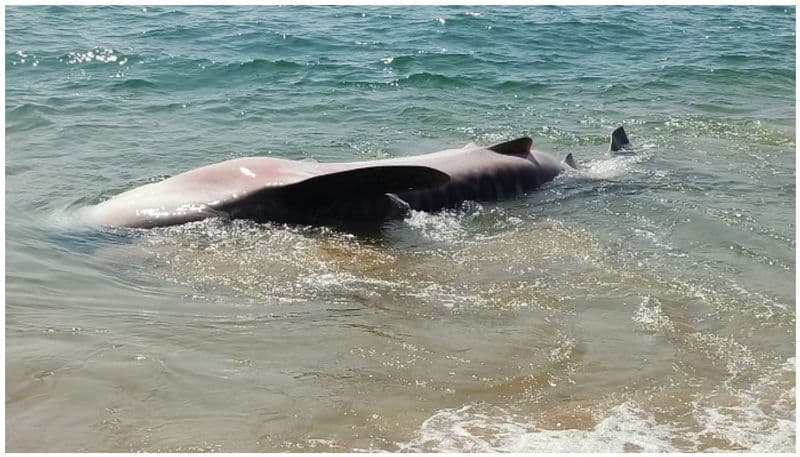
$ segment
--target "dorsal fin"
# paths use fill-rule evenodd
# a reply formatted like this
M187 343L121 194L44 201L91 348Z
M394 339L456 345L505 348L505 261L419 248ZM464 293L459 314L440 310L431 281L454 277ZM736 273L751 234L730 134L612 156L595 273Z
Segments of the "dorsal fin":
M526 157L530 152L532 144L532 139L528 137L523 137L517 139L495 145L488 148L493 151L502 154L522 157Z

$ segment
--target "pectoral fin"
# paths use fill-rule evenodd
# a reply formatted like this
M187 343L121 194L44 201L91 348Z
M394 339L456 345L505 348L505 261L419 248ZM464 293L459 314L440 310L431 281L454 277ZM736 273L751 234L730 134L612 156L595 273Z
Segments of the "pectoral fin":
M433 168L421 166L385 166L367 167L321 175L275 189L277 195L286 203L293 206L322 206L336 202L351 200L361 200L386 194L394 194L411 190L435 188L443 185L450 181L449 175Z
M277 221L295 223L316 223L333 220L378 220L391 215L402 215L408 212L410 205L394 194L413 190L437 188L449 182L449 175L433 168L407 165L366 167L320 175L291 184L280 186L270 186L220 205L218 209L229 213L232 219L244 218L259 221Z

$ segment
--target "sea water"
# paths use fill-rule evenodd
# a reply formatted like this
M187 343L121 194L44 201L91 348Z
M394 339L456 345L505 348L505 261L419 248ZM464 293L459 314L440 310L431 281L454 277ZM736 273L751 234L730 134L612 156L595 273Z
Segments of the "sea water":
M46 7L6 8L5 242L6 446L9 451L378 451L793 451L795 443L795 109L795 8L784 7ZM79 210L128 189L210 163L246 155L336 162L401 157L474 143L487 145L522 136L533 137L534 147L560 157L572 152L581 168L525 196L497 203L473 202L435 214L415 213L370 232L214 220L134 233L83 228ZM608 155L608 134L623 124L635 148L626 155Z

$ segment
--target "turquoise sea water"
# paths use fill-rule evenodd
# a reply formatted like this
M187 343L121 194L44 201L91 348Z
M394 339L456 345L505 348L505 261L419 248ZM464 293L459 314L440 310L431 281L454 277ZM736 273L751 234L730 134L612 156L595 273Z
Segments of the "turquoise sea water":
M792 451L795 439L795 8L782 7L7 7L6 11L6 446L9 451L228 450L670 451L709 450ZM317 229L212 221L124 236L78 232L76 210L138 185L209 163L251 155L334 161L405 156L474 143L489 144L524 135L534 138L534 147L561 157L571 152L583 167L582 178L565 177L523 198L497 203L468 203L457 211L414 215L368 237ZM623 124L636 148L631 155L607 156L608 133Z

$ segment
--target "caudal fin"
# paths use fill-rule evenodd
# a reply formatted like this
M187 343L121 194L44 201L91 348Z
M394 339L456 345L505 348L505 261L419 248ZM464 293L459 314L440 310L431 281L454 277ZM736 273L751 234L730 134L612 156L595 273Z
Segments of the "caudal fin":
M631 145L624 130L621 126L614 130L611 135L610 152L615 152L631 148Z
M577 164L571 152L564 158L563 162L570 167L574 169L578 168Z

